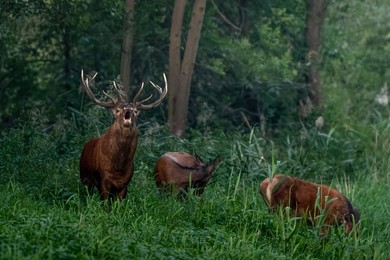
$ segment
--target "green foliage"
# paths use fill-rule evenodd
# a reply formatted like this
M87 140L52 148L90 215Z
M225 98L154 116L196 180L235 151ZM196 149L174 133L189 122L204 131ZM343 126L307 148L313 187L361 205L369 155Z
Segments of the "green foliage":
M386 1L348 1L344 3L333 3L329 6L327 22L328 26L325 26L323 48L323 84L329 112L329 118L333 121L353 125L361 124L361 128L389 115L388 108L378 105L375 99L382 88L388 89L386 83L389 79L389 51L390 42L387 34L389 27L387 16L389 9Z
M216 118L226 118L234 124L242 124L244 115L250 124L260 123L273 130L292 127L286 121L293 122L298 116L295 107L305 88L300 77L300 72L303 68L301 62L304 56L299 48L302 44L303 30L303 22L302 17L298 17L297 13L303 11L302 6L298 5L292 11L276 4L270 10L268 5L265 9L252 6L252 3L246 3L250 6L243 6L226 2L216 4L210 8L206 18L197 59L199 64L198 69L201 73L195 73L192 95L196 97L190 109L193 114L202 114L202 107L194 105L205 102L214 111ZM232 10L226 10L227 17L243 30L232 37L227 37L223 34L233 28L226 23L222 23L221 15L218 9L230 3ZM190 118L190 123L194 125L198 123ZM239 9L234 14L230 12L235 9ZM290 37L301 33L300 37ZM247 25L250 30L246 31Z
M99 71L103 77L115 78L118 73L119 61L109 58L118 55L120 49L122 28L120 17L124 7L116 1L69 1L57 0L55 1L27 1L8 1L6 7L9 12L4 15L0 28L0 42L2 46L0 58L0 125L9 127L16 118L27 119L25 110L34 107L45 110L50 120L54 120L57 114L62 113L67 107L80 108L78 88L80 80L80 68L88 70L92 68Z

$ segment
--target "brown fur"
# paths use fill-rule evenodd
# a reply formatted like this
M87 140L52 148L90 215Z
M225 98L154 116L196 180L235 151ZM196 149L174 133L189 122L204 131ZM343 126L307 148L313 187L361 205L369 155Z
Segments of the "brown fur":
M127 186L134 174L134 154L136 150L138 138L137 128L135 124L136 115L131 112L131 125L124 125L128 123L129 119L125 120L125 113L132 108L124 109L116 109L116 118L113 124L101 137L88 141L85 145L80 158L80 177L82 182L87 185L89 191L92 192L94 187L96 186L100 194L102 200L112 197L117 197L121 199L125 198L127 194Z
M189 187L196 188L196 194L201 195L210 179L211 179L212 173L221 160L218 155L211 164L206 164L197 156L193 156L184 152L166 152L157 162L154 171L154 175L156 184L159 188L170 189L176 192L187 191Z
M353 229L354 223L358 223L360 219L360 213L354 209L348 199L342 195L339 191L328 186L309 182L281 174L278 174L272 178L272 182L268 177L259 185L259 191L268 207L272 209L278 206L289 207L292 209L294 216L307 216L309 224L310 222L311 224L315 217L321 214L321 209L325 214L324 226L321 230L326 231L328 225L344 225L345 231L349 234ZM320 208L315 208L316 201Z

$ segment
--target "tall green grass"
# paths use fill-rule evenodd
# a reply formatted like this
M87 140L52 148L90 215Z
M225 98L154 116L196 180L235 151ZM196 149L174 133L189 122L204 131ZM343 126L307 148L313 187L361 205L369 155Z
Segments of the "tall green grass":
M136 175L130 184L128 197L123 201L109 204L100 202L97 194L86 196L84 187L78 183L78 162L83 143L91 136L86 129L102 129L98 126L88 125L79 128L76 123L60 120L49 128L43 124L25 124L2 134L0 141L0 259L121 259L125 258L150 259L163 258L196 259L274 259L278 258L295 259L359 259L363 258L382 259L387 256L390 233L388 218L390 207L388 156L385 152L390 142L387 136L388 128L384 127L373 132L382 142L370 143L364 133L354 134L340 131L338 127L320 132L305 125L306 136L293 135L277 140L268 140L255 128L248 132L237 131L227 132L217 129L213 131L191 131L187 139L179 139L168 134L166 127L155 124L140 126L140 138L136 156ZM307 227L300 218L287 217L283 214L270 214L258 192L258 185L262 180L277 171L332 185L344 193L362 213L359 237L345 235L340 228L335 228L325 237L319 236L318 227ZM164 196L156 189L152 175L154 164L163 153L176 150L196 152L207 160L213 159L219 153L223 159L202 197L190 195L185 201L169 196ZM343 166L345 158L349 159L349 167Z

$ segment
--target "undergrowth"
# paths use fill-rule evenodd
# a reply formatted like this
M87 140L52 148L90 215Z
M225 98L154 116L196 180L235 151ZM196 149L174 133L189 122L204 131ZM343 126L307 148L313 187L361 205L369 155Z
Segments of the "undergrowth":
M85 196L85 187L79 184L78 169L79 155L84 142L93 136L84 129L96 129L102 133L101 122L92 122L81 129L77 124L61 118L49 127L40 123L20 125L0 136L0 199L0 259L117 258L178 258L182 259L225 258L245 259L262 258L348 259L365 258L380 259L385 257L390 233L390 228L387 220L390 210L387 202L390 198L387 149L390 143L388 139L389 128L385 126L363 132L334 126L329 129L320 129L303 125L300 133L275 140L262 136L258 129L254 128L247 132L241 130L226 132L219 129L204 131L190 131L188 139L179 139L168 134L167 128L158 124L140 125L140 137L136 155L136 166L135 177L129 185L129 195L124 201L106 205L100 202L97 194ZM325 237L320 236L318 230L319 226L309 227L300 219L279 214L270 214L258 192L258 185L264 178L279 172L334 186L345 194L362 214L359 236L346 236L340 228L335 228ZM204 194L200 198L190 194L186 201L163 195L156 189L152 175L154 164L164 152L180 150L200 154L207 162L219 154L223 160L216 170Z

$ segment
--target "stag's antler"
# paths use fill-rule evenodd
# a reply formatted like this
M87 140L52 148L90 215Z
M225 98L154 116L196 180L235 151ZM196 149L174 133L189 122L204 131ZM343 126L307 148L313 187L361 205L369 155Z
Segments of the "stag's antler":
M140 88L133 100L133 103L138 109L143 110L150 109L157 106L161 103L168 92L168 85L167 80L165 74L163 74L165 86L163 91L162 88L155 84L151 81L150 82L157 91L159 92L160 96L157 100L149 104L142 104L144 103L152 98L153 94L146 98L140 101L137 101L144 87L144 83L142 83Z
M113 86L117 96L117 99L108 94L104 91L103 90L104 95L108 97L111 101L112 102L105 102L98 99L96 97L93 93L89 85L90 82L93 82L98 73L97 72L91 76L87 76L86 80L84 77L83 70L81 70L81 79L83 86L83 88L90 99L98 105L107 108L113 108L117 106L122 103L126 102L127 95L123 92L121 84L118 88L118 86L114 80L113 82Z

